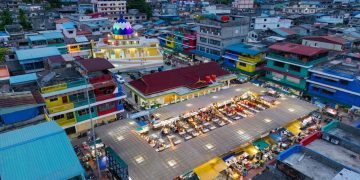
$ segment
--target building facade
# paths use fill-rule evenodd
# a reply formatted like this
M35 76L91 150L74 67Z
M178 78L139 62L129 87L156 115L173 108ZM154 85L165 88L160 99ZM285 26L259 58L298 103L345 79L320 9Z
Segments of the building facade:
M65 129L69 134L86 130L90 128L91 119L97 123L114 120L116 119L116 115L124 111L122 101L120 101L126 97L122 92L121 88L113 78L112 73L107 70L113 68L112 64L104 59L96 58L65 63L65 68L59 67L55 67L49 72L45 71L37 75L41 77L38 81L40 88L41 95L45 102L46 106L45 116L47 120L53 120Z
M266 67L263 68L266 70L266 79L293 89L303 93L306 89L306 80L309 76L309 69L315 65L319 63L327 60L328 50L320 48L304 46L299 44L285 42L275 44L269 47L269 51L266 56L267 62Z
M116 14L124 14L127 12L126 8L126 4L127 2L123 0L97 0L96 5L97 8L97 12L104 13L109 14L107 15Z
M254 8L254 0L234 0L236 1L232 2L232 7L240 10L246 9L250 9Z
M359 74L360 76L359 65L360 61L348 58L344 60L334 60L329 62L325 62L318 65L314 67L309 70L310 74L310 78L307 80L309 84L308 92L312 97L312 101L315 102L317 101L324 104L330 105L334 108L337 104L350 107L353 106L360 107L360 83Z
M284 13L293 14L314 14L319 10L318 8L319 2L307 1L301 1L296 4L290 5L285 7L283 10Z
M264 30L278 28L290 28L292 25L292 20L288 19L283 19L279 17L257 17L252 19L253 23L251 23L251 26L256 30Z
M114 23L112 28L111 33L104 37L99 39L94 48L93 56L107 59L115 65L117 69L126 69L126 65L130 64L133 68L137 67L141 67L147 63L159 64L163 65L163 57L159 49L159 43L158 39L149 38L149 39L138 35L138 33L133 31L131 24L121 17L116 23ZM138 64L135 66L133 65Z
M189 54L190 54L190 51L196 49L196 32L188 29L183 28L179 28L172 33L168 33L159 35L159 38L158 36L160 46L164 48L166 52L167 51L183 52Z
M265 62L263 59L263 55L264 55L262 51L252 46L244 44L235 44L229 46L225 48L225 52L223 56L224 61L223 64L227 67L231 67L229 68L240 70L240 72L249 75L255 75L259 73L262 69L262 65L263 66Z
M195 54L195 59L203 61L216 60L220 59L224 52L224 48L229 45L238 43L245 42L247 35L249 31L249 18L242 16L216 16L215 18L211 19L200 20L197 24L197 41L196 50L190 51Z
M236 79L236 76L223 69L215 62L210 62L194 66L185 67L151 74L145 75L140 79L129 82L126 86L132 94L129 98L139 106L146 109L158 107L179 102L221 90L221 88L230 84L230 80Z
M342 51L344 50L345 40L340 38L328 36L307 36L309 37L304 37L302 40L302 45L314 47L317 47L331 50L336 51Z

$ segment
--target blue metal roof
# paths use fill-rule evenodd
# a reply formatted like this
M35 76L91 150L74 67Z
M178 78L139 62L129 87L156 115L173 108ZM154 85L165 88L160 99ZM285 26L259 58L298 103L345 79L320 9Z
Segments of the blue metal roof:
M75 41L78 43L84 42L88 42L88 38L87 40L86 36L80 35L82 36L77 36L75 37Z
M5 37L9 36L9 34L5 32L0 32L0 36L5 36Z
M31 41L46 41L46 38L42 35L30 35L32 36L28 36L28 40Z
M39 124L1 134L0 135L0 172L2 180L38 179L44 179L59 180L68 179L79 175L83 175L84 171L63 129L53 121Z
M214 60L218 60L222 57L220 56L215 55L200 51L196 50L191 50L190 52L194 54L196 54L210 59Z
M21 65L22 63L21 61L31 60L34 59L46 57L58 55L62 55L61 54L58 49L59 48L53 47L44 47L42 48L37 48L20 50L16 50L16 52L15 52L17 57L20 62Z
M75 23L73 22L66 22L61 25L66 29L74 29L75 27Z
M235 52L243 54L252 55L256 55L262 52L260 50L252 49L251 50L252 46L247 45L243 44L235 44L233 45L228 46L224 49L227 50L229 50Z
M41 34L47 39L60 39L58 38L62 39L64 38L63 34L60 32L46 32Z
M31 74L26 74L14 76L10 76L10 83L11 85L16 84L26 83L28 82L35 81L37 80L37 76L36 73L29 73Z

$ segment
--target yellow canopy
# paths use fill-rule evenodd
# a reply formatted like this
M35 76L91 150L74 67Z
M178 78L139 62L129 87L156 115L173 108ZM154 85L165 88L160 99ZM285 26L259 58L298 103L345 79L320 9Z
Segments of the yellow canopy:
M250 155L254 155L260 151L255 147L255 146L251 144L252 145L248 145L248 146L244 148L244 151Z
M221 159L221 158L217 157L195 168L194 171L198 176L200 179L201 180L211 180L217 177L221 171L225 170L227 167L226 163Z
M301 129L302 125L300 121L296 120L297 121L292 122L285 127L286 129L290 131L293 135L296 135L301 132L300 127Z
M269 135L263 138L263 139L267 144L271 145L276 143Z

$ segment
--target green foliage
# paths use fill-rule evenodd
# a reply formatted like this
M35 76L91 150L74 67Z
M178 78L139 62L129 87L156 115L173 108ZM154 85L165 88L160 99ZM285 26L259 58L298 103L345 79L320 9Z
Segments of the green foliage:
M28 30L32 28L31 24L28 20L28 18L24 11L20 9L19 12L19 17L20 23L25 30Z
M4 63L5 61L5 56L9 53L9 49L7 48L0 48L0 64Z
M50 9L61 8L61 4L60 0L51 0L49 1L50 7L49 6Z
M5 24L6 25L9 25L13 23L13 21L10 11L7 9L6 9L1 13L0 18L2 22L0 25L0 29L4 29Z
M142 13L146 13L148 18L152 16L152 9L151 7L148 3L147 4L145 0L132 0L127 2L127 9L137 9Z

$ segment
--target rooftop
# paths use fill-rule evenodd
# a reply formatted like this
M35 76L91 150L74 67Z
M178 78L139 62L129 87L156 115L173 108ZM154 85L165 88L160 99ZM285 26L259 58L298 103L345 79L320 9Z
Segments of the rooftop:
M64 130L53 121L35 125L1 134L0 135L0 161L3 164L0 169L1 178L5 180L12 179L68 179L83 174L84 171L66 135Z
M296 54L306 56L314 56L323 53L328 52L328 50L322 48L312 47L302 45L288 42L280 42L282 43L277 43L273 45L270 46L269 49L279 51Z
M93 72L106 70L114 68L114 67L110 62L103 58L93 58L91 59L84 59L78 60L82 65L88 72Z
M28 36L28 39L31 41L48 40L51 39L63 39L64 37L62 33L60 32L43 32L45 33L41 33L36 35L32 35Z
M312 179L331 179L337 175L343 168L342 166L335 164L335 162L329 164L329 160L319 155L314 152L310 151L304 147L299 145L295 145L288 149L289 150L284 151L278 156L278 160L279 160L289 165L289 166ZM286 157L284 155L287 153Z
M13 76L10 77L10 84L12 85L17 84L21 84L31 82L33 82L37 80L37 76L36 73L28 73L30 74L25 74L21 75Z
M43 58L51 56L60 55L58 48L54 47L45 47L41 48L36 48L28 49L16 50L15 52L17 57L19 61L31 60L32 59Z
M166 151L158 152L139 136L132 131L139 126L132 120L126 120L118 121L108 125L97 127L96 132L105 144L111 146L118 155L128 164L129 170L129 175L133 180L150 179L171 179L191 170L217 156L227 153L232 150L247 142L258 138L265 133L282 126L317 109L316 107L306 102L292 98L288 98L280 100L280 104L276 106L257 113L254 117L245 118L240 121L236 121L228 125L209 132L205 134L184 142L172 148L167 149ZM193 104L193 110L197 110L199 106L212 104L209 101L217 102L217 99L211 98L214 94L204 95L202 100L207 100L207 101L196 105L197 98L185 101L172 105L172 109L180 109L175 112L164 110L167 114L175 116L189 112L184 108L188 103ZM229 89L229 91L237 92L240 95L250 89L254 89L254 93L266 89L248 84L244 84ZM297 110L291 112L287 110L288 105ZM222 94L229 99L234 94ZM205 146L209 144L213 145L212 150ZM271 119L265 123L265 119ZM240 92L235 90L240 88ZM241 129L242 133L238 133ZM141 159L141 161L136 160Z
M321 72L329 74L343 77L353 79L360 77L360 72L359 68L360 64L360 61L356 60L353 60L346 62L346 60L333 60L331 61L326 61L317 65L312 68L312 70L321 71Z
M37 73L38 77L38 83L40 87L50 86L52 85L64 83L68 83L69 82L83 79L83 77L77 69L76 67L78 67L73 63L68 63L67 67L63 68L59 68L55 69L42 71Z
M278 34L284 37L297 34L297 33L289 28L276 28L271 30Z
M248 55L256 55L262 52L262 51L257 48L253 46L240 43L238 44L231 45L226 47L225 50L229 50L235 52Z
M192 89L196 89L208 86L211 83L205 81L205 76L215 75L219 77L231 74L229 72L223 69L215 62L210 62L208 63L204 63L199 65L186 67L155 73L142 76L140 79L134 80L128 83L130 86L136 89L145 95L148 95L180 87L186 87Z
M329 36L310 36L302 38L308 40L323 42L330 43L332 43L342 45L346 44L345 43L345 40L341 38Z
M5 80L9 79L10 76L9 71L6 65L0 65L0 80Z
M342 146L333 144L329 142L322 139L317 139L312 142L306 146L308 148L315 151L320 154L333 160L358 172L360 172L360 160L358 157L358 153L349 150Z

